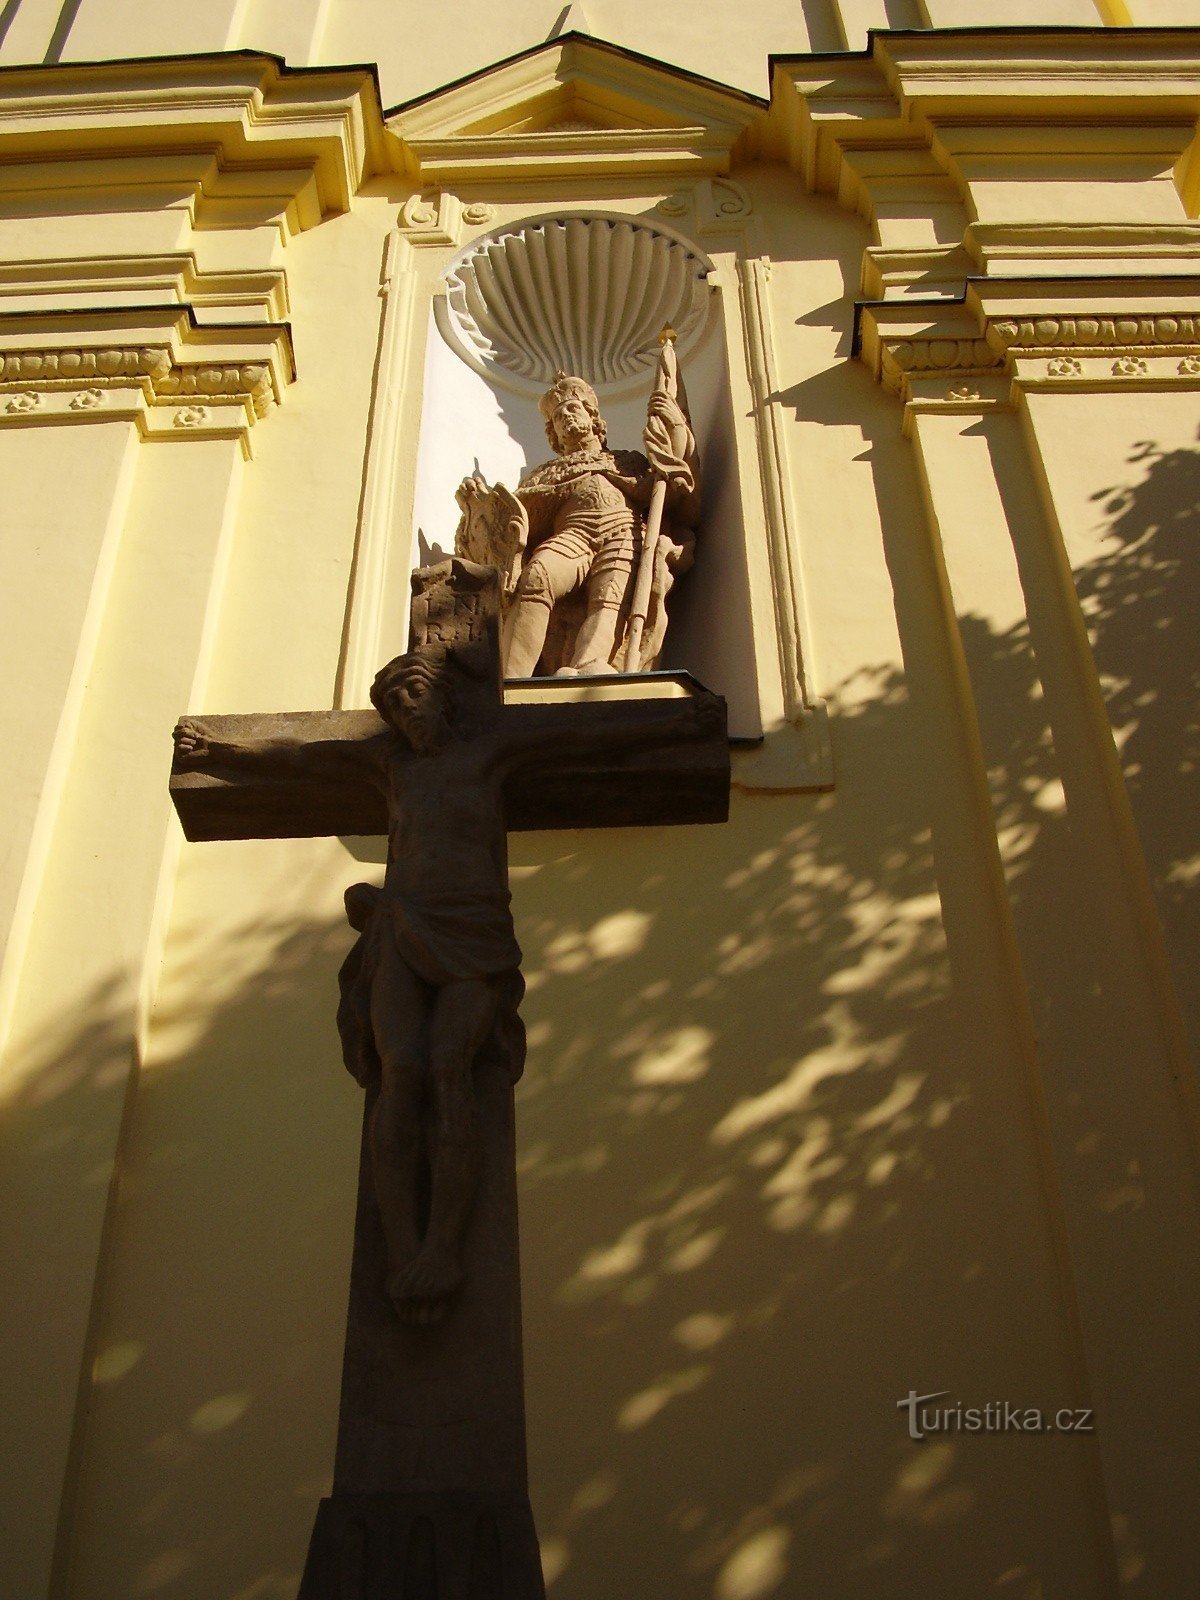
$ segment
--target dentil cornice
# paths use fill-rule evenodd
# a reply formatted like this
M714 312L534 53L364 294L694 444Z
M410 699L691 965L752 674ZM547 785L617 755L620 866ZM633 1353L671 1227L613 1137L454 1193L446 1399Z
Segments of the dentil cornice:
M249 451L248 431L278 403L295 374L288 326L262 323L199 325L189 307L132 307L98 313L0 313L0 424L92 421L131 417L137 420L144 437L233 436Z
M962 405L980 397L964 380L984 376L1006 378L1024 388L1194 387L1200 368L1200 276L1148 279L1043 279L971 280L961 300L927 303L898 299L860 307L858 353L886 389L905 398L946 399Z

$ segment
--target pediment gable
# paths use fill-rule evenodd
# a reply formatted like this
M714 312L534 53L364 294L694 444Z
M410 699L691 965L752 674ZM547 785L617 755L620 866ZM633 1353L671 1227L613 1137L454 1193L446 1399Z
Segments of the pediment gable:
M735 145L762 113L764 103L754 97L578 34L571 33L387 113L387 126L403 145L406 165L415 177L440 181L475 176L540 172L569 163L591 170L619 169L635 158L639 167L662 171L727 172Z

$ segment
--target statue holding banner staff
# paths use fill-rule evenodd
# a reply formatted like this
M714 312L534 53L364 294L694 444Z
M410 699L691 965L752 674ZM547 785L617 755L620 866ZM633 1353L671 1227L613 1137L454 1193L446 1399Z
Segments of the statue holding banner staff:
M530 470L514 492L501 485L490 487L478 472L462 482L457 497L463 513L456 537L456 553L470 560L497 566L504 576L504 673L510 679L555 674L567 676L650 671L657 663L667 627L666 598L676 578L691 566L700 508L699 465L671 331L665 328L644 436L645 453L608 449L607 430L594 390L585 380L562 372L538 403L556 459Z

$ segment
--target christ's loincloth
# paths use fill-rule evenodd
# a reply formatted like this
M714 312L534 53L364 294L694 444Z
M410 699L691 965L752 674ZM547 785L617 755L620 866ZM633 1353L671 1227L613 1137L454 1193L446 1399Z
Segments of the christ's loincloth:
M524 1066L525 1036L518 1009L525 988L520 969L521 951L515 937L507 898L480 896L447 897L433 904L419 904L373 885L357 884L346 891L347 916L360 935L340 969L338 1023L346 1067L362 1086L377 1082L382 1068L371 1015L371 994L383 941L389 939L409 970L433 991L458 981L485 981L497 992L498 1006L494 1027L477 1060L495 1060L515 1083Z

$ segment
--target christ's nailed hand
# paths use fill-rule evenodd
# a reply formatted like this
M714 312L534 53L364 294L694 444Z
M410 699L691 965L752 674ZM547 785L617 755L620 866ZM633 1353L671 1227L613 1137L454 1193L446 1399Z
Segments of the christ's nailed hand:
M201 765L211 753L210 737L202 722L190 718L179 720L173 731L175 747L175 764L180 767Z

